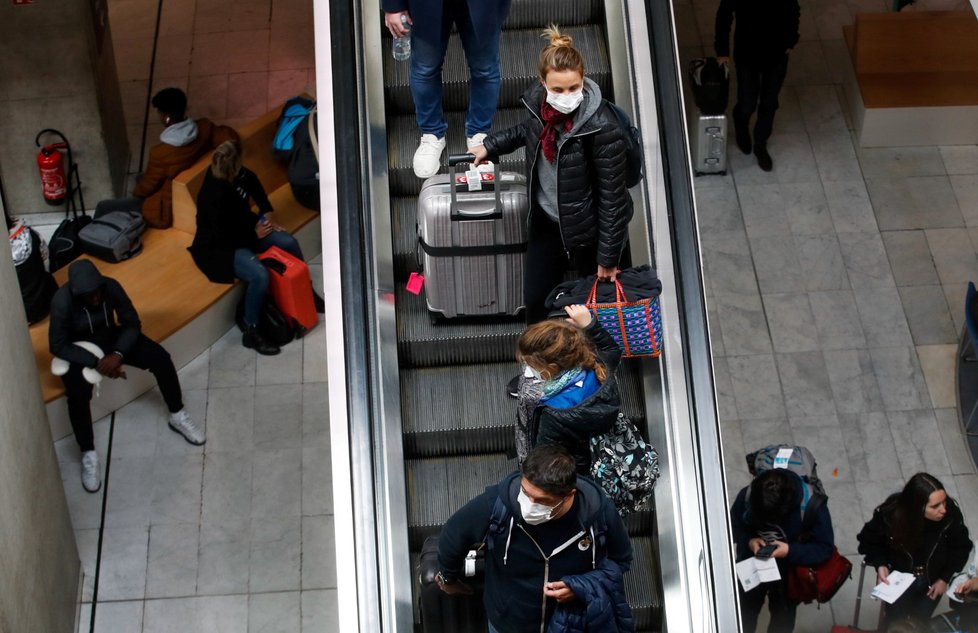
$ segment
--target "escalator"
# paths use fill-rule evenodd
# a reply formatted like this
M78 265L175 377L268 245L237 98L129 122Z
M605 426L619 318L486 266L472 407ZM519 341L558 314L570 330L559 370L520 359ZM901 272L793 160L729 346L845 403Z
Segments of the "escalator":
M417 558L424 538L437 533L452 513L517 467L507 453L513 443L515 402L505 394L506 383L519 370L514 360L516 341L524 326L521 318L433 320L422 298L403 290L408 276L417 269L416 201L422 182L413 175L412 158L419 138L408 83L408 63L394 62L380 15L380 0L335 0L316 4L317 74L321 121L332 119L335 126L320 128L320 150L335 161L322 161L324 270L341 271L334 277L326 274L328 363L336 540L341 633L421 632L417 610ZM623 410L658 448L663 474L657 487L655 509L626 517L635 557L624 583L638 631L735 631L737 618L712 378L684 137L671 9L663 0L514 0L500 41L502 82L494 130L507 128L528 116L518 98L536 79L542 27L553 22L571 36L587 63L586 74L599 85L605 97L621 105L643 131L646 179L632 191L637 204L629 232L633 264L653 263L664 283L663 307L666 347L661 359L625 360L618 371ZM444 102L449 128L447 154L463 152L468 72L458 37L452 35L443 72ZM523 149L501 159L500 170L523 172ZM332 88L332 104L325 103L325 85ZM659 76L667 76L666 90L655 84Z
M507 383L519 370L514 360L517 338L525 326L522 318L433 321L422 297L399 290L396 298L398 358L407 504L408 540L414 562L425 538L437 533L448 518L465 503L514 470L517 464L506 456L514 441L515 402L505 394ZM539 32L550 22L558 23L585 57L588 75L607 96L614 93L606 39L603 2L599 0L515 0L500 41L502 82L494 132L518 123L528 116L519 96L537 79L537 60L544 43ZM409 64L397 62L388 54L383 61L394 251L394 284L401 289L411 272L418 271L416 219L417 199L422 182L412 174L412 158L419 138L408 81ZM626 522L634 546L634 573L626 574L626 590L639 631L658 631L661 623L661 593L657 585L658 571L654 554L654 513L649 511L629 515ZM445 111L449 125L447 153L465 152L464 121L468 90L468 71L458 35L452 34L443 74ZM640 370L637 365L626 361L619 370L623 411L643 429L646 425ZM501 159L500 169L524 173L523 149Z

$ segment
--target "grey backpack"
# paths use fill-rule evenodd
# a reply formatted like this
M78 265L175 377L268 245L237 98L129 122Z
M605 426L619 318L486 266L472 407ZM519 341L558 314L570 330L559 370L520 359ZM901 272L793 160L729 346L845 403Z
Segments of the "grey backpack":
M146 224L140 211L113 211L100 216L92 221L79 232L78 237L85 252L99 258L113 263L132 258L142 250L141 234L146 230Z

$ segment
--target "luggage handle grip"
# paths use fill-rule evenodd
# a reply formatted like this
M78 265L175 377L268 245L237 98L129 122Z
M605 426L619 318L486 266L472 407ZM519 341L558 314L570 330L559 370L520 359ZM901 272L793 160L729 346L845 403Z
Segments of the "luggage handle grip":
M484 211L462 214L458 206L457 193L456 172L455 168L458 163L472 162L476 157L472 154L452 154L448 156L451 203L452 219L459 219L463 215L480 218L492 218L501 217L502 206L501 201L501 193L499 184L499 169L498 162L493 162L493 175L492 186L494 193L494 200L493 207Z

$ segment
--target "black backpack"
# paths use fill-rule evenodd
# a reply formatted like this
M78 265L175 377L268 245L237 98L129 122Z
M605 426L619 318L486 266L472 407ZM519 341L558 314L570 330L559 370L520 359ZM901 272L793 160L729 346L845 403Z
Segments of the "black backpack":
M319 180L319 168L318 145L316 134L318 130L318 121L316 108L314 107L297 128L293 136L293 147L290 154L287 175L293 194L297 201L305 207L316 211L320 211Z
M257 327L261 335L269 342L280 347L292 341L295 337L295 332L289 321L282 313L269 294L266 299L261 310ZM240 330L245 332L244 311L244 297L236 305L236 322Z
M603 100L614 115L623 133L626 145L625 151L626 163L626 187L631 188L638 184L644 176L644 170L642 144L640 132L632 123L628 115L618 106L611 101Z
M695 103L703 115L714 116L724 114L728 105L729 93L729 71L727 67L722 65L713 57L691 60L689 68L689 74Z
M15 263L16 272L28 323L32 324L42 320L50 313L51 300L58 286L53 276L45 269L41 248L41 238L31 227L23 226L11 239L20 234L22 238L26 238L22 232L26 231L30 242L30 253L21 261Z

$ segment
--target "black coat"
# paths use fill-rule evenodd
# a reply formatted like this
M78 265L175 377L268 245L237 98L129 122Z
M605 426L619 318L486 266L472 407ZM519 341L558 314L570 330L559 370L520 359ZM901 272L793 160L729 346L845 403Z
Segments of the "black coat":
M472 544L487 540L484 600L489 621L502 633L521 633L541 630L541 619L551 617L556 606L554 599L543 600L546 562L529 535L539 542L565 536L552 533L557 520L535 526L527 525L523 520L517 497L520 487L520 473L513 473L462 507L446 523L439 538L438 564L447 579L462 578L463 561ZM571 530L570 534L584 532L579 545L571 545L549 558L549 580L555 581L564 577L593 571L606 558L614 561L623 572L629 569L632 559L632 549L629 537L615 506L602 490L589 479L578 477L574 500L577 516L572 526L560 526ZM494 533L488 534L497 497L506 507L505 517ZM597 542L589 541L592 528ZM541 605L545 605L546 614L541 612Z
M948 499L946 516L940 523L924 533L924 541L920 550L930 553L924 558L918 558L895 543L890 533L894 518L895 501L898 495L892 495L885 503L875 509L872 519L866 523L857 537L859 543L858 552L865 555L866 563L875 567L885 565L894 570L913 573L915 566L923 566L929 583L940 579L946 582L967 563L972 545L961 511L953 500Z
M732 22L736 17L736 25L734 37L734 58L736 62L761 67L771 66L783 57L785 53L796 45L800 38L799 29L800 9L798 0L721 0L715 19L715 39L714 46L717 56L730 56L729 34Z
M531 447L549 443L561 445L573 455L579 474L590 476L591 465L590 438L605 433L613 427L620 410L620 395L615 373L620 361L621 351L616 342L594 318L591 324L584 330L595 346L599 360L607 370L606 380L596 392L576 406L566 409L553 408L544 403L536 406L528 425L528 433L531 440Z
M626 170L626 140L616 117L607 104L602 103L574 134L557 144L557 192L559 223L564 249L570 251L578 247L597 245L597 264L608 267L617 266L627 239L627 227L633 212L632 201L625 182ZM538 82L522 96L521 100L532 116L520 124L487 137L484 144L490 158L498 160L498 156L510 153L522 146L526 148L526 172L531 201L534 197L536 162L540 155L540 137L545 127L539 111L547 94ZM589 98L600 98L600 90L586 79L585 91Z
M243 167L241 171L232 182L216 178L208 168L197 199L196 234L189 249L198 268L212 281L218 283L233 283L235 279L234 270L234 251L240 248L257 251L258 239L255 230L259 218L252 212L250 200L254 201L261 213L269 213L273 210L261 183L255 173Z
M100 359L74 342L89 341L99 346L105 354L117 351L125 357L140 335L140 321L137 313L124 289L116 280L102 276L89 260L79 260L69 265L68 282L57 291L52 299L49 329L49 344L52 355L85 367L94 368ZM88 306L81 297L102 288L102 302L97 306Z

